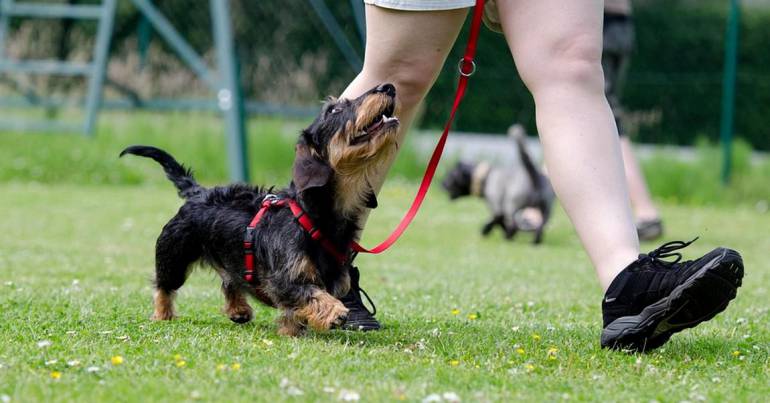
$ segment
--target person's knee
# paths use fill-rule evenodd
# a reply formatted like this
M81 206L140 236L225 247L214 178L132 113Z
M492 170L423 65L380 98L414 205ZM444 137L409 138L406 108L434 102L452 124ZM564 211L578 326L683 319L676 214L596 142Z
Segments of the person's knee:
M589 35L575 35L554 41L543 49L536 49L522 57L526 60L521 61L517 60L522 78L533 93L542 89L549 88L553 86L562 87L566 85L576 86L595 91L604 92L603 70L601 64L601 57L602 51L601 42Z
M396 88L397 96L402 108L410 109L415 107L420 103L432 86L441 67L441 60L428 60L416 58L391 63L387 66L377 66L377 68L369 68L369 73L371 77L381 77L380 81L386 81L392 83ZM364 69L366 74L368 69L365 65Z

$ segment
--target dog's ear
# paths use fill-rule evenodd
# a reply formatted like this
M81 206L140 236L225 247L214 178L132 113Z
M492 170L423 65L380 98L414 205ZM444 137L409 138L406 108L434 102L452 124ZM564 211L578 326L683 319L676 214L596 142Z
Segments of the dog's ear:
M332 174L332 168L311 153L309 147L305 144L297 144L295 151L295 160L293 166L292 178L296 189L299 194L309 188L325 186L331 178Z

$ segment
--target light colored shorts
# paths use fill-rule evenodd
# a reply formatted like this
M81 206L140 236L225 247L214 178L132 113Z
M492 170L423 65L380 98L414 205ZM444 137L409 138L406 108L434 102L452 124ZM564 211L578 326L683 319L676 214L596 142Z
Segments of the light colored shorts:
M385 8L409 11L427 11L448 10L473 7L477 1L473 0L364 0L365 4L373 5ZM502 29L496 6L495 0L488 0L485 4L484 17L484 23L490 29L497 32L502 32Z
M475 3L475 0L364 0L364 3L392 9L412 11L448 10L472 7Z

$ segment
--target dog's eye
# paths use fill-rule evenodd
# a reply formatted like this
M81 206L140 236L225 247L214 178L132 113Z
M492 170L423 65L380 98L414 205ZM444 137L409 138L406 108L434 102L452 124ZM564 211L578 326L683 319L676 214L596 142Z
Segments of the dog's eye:
M338 113L342 111L342 109L337 107L333 107L335 108L331 108L327 113L332 115Z

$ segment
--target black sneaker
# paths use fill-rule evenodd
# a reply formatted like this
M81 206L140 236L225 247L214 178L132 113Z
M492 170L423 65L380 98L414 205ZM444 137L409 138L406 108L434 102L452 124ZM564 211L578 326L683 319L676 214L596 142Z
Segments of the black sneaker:
M709 320L724 310L737 293L737 288L741 285L744 272L742 259L739 253L731 249L717 248L697 260L680 262L682 255L674 251L690 245L695 240L688 242L676 241L667 243L646 255L642 254L616 277L607 291L602 306L604 327L601 337L601 346L606 348L627 349L638 351L648 351L661 346L675 333ZM675 256L676 260L669 262L660 259Z
M654 219L652 220L641 221L636 224L637 233L640 240L645 241L651 241L657 239L661 237L663 233L663 227L661 219Z
M363 331L378 330L382 327L379 322L373 317L376 315L376 307L364 290L360 288L359 283L360 274L357 267L351 266L349 270L351 281L351 285L349 293L340 299L344 306L349 309L347 320L341 329L348 330L354 330ZM369 311L363 303L361 295L363 293L373 310Z

